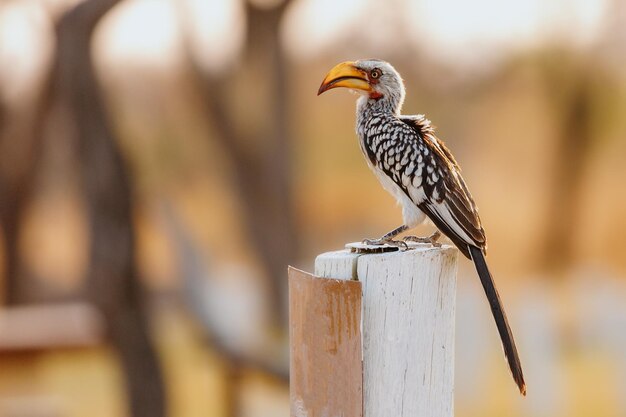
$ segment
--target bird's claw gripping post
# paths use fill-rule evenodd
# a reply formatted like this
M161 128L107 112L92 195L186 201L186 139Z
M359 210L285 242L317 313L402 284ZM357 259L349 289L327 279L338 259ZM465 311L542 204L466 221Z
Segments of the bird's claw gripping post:
M366 245L380 246L387 245L396 247L403 251L409 249L408 245L405 241L401 240L386 239L382 238L376 239L365 239L361 242Z
M358 245L349 244L348 246L351 250L359 252L372 252L400 250L405 251L409 249L409 245L403 240L393 240L397 236L409 228L405 225L401 225L377 239L365 239Z
M350 250L352 253L367 254L383 253L392 252L400 250L407 250L401 248L408 248L409 246L404 242L395 241L390 239L386 240L382 239L366 239L359 242L354 242L346 244L346 248Z
M403 239L404 242L411 242L431 244L434 247L441 247L441 243L437 241L441 237L441 233L439 231L435 231L434 233L427 237L409 236L405 236Z

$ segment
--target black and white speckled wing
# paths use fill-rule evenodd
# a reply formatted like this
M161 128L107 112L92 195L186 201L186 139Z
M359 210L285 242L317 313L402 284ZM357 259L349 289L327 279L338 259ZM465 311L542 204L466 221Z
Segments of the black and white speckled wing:
M436 137L429 121L422 116L405 116L400 119L413 129L429 152L428 164L424 178L424 193L426 198L417 205L428 216L443 233L451 239L468 258L470 257L468 245L475 246L484 251L486 250L486 236L479 217L477 208L460 173L460 167L445 144Z
M365 139L362 143L363 149L372 165L376 167L397 186L403 195L395 195L401 202L405 194L441 231L452 240L465 256L470 257L468 245L475 246L482 250L486 248L485 234L481 224L475 204L460 173L460 168L452 155L443 142L437 139L428 120L421 116L405 116L391 118L380 115L373 115L364 125L361 133ZM381 178L386 189L385 180Z

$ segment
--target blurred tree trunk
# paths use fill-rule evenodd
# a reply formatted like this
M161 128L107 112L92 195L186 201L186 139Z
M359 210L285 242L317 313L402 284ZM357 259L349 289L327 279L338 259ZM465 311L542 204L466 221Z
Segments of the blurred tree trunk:
M290 179L291 171L291 152L288 128L289 112L287 88L287 61L280 43L280 24L289 1L285 1L273 8L262 8L246 2L247 26L247 36L242 57L237 69L220 73L212 73L203 67L188 43L187 51L194 76L200 88L206 111L216 131L210 138L218 140L231 163L233 175L232 181L233 189L240 202L243 216L242 221L248 233L250 243L258 256L271 290L273 313L276 323L285 326L287 322L287 305L286 266L296 255L298 248ZM246 103L233 108L234 85L245 85ZM252 128L240 125L263 119ZM255 117L247 117L241 110L245 106Z
M136 417L161 417L165 415L164 390L159 364L148 334L148 318L145 311L136 263L135 242L132 213L132 194L130 178L106 114L91 56L92 35L100 19L117 4L119 0L90 0L80 3L64 15L58 25L58 54L55 68L57 85L64 103L68 106L78 136L85 194L90 222L91 245L88 278L88 291L91 298L101 310L106 320L109 337L119 354L125 374L132 415Z
M578 232L576 225L580 224L580 210L584 180L588 166L593 139L591 129L591 104L593 97L593 86L586 70L580 68L568 90L556 106L556 112L562 114L558 117L560 128L558 142L555 152L548 204L547 222L544 232L543 246L540 252L541 256L540 264L553 273L560 274L573 263L575 254L575 239ZM563 80L552 80L562 84Z
M19 250L20 229L23 216L33 194L42 147L42 140L44 123L51 96L51 79L48 74L44 79L33 100L11 107L0 104L0 225L2 229L4 249L4 302L8 305L17 304L22 298L22 268Z

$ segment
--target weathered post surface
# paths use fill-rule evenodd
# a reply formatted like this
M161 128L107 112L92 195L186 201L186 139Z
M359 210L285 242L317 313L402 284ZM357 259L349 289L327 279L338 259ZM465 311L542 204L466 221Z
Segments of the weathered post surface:
M325 253L317 257L314 276L290 268L291 417L453 417L455 299L458 251L450 246L435 248L428 245L416 245L409 250L372 254L356 254L347 250ZM305 276L309 288L303 292L301 282ZM321 301L325 308L311 309ZM316 334L303 335L312 329ZM335 283L335 287L329 287L329 282Z
M343 279L323 279L290 267L289 273L290 369L290 397L292 417L330 417L334 416L355 417L362 417L361 308L361 286L360 282Z

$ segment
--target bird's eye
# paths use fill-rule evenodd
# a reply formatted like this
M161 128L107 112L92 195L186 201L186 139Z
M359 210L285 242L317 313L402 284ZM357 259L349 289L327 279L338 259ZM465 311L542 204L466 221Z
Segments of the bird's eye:
M381 70L380 70L376 68L372 70L371 69L370 76L373 79L378 79L382 74Z

